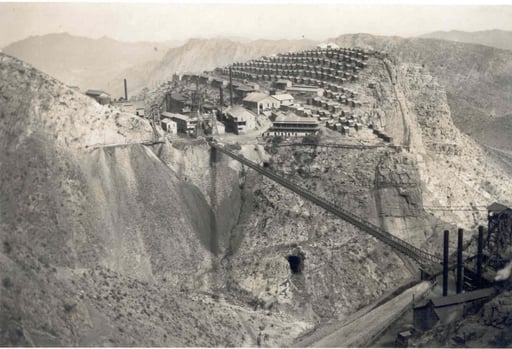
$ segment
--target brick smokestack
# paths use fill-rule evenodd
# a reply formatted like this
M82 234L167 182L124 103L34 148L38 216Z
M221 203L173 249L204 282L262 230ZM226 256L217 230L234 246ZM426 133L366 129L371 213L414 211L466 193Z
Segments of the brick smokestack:
M125 101L129 100L128 99L127 86L127 81L128 80L124 79L124 89Z

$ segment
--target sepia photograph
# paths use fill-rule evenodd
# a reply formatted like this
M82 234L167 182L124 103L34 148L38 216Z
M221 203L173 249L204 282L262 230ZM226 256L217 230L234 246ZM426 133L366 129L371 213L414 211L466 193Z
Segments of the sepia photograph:
M4 2L0 2L0 347L43 347L414 348L512 348L512 0L498 2L270 0Z

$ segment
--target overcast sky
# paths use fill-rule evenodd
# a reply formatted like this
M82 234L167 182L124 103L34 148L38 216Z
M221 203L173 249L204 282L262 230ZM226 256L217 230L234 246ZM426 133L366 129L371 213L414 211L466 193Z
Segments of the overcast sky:
M378 5L316 4L307 3L283 4L268 3L258 5L252 4L231 3L189 4L165 3L146 4L134 3L0 3L0 48L29 36L60 32L95 38L106 36L123 41L151 41L182 40L194 37L209 37L220 36L249 38L292 39L307 38L319 40L347 33L361 32L386 35L413 36L437 30L458 30L473 31L489 29L512 30L512 6L473 6Z

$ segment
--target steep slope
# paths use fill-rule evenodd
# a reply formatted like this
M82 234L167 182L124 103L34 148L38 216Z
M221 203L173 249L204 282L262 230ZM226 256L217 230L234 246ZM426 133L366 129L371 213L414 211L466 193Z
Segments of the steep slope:
M343 35L334 40L341 46L358 46L376 49L390 53L400 61L421 64L435 77L446 90L447 99L455 125L481 143L509 151L512 150L512 137L510 137L510 111L512 96L512 51L502 50L486 46L430 39L405 39L397 37L381 37L364 34Z
M512 31L496 30L489 30L473 32L468 32L455 30L449 31L437 31L419 36L422 38L436 39L469 43L489 46L501 49L512 50Z
M0 155L0 200L1 280L0 343L7 346L22 345L50 346L75 345L84 346L143 345L174 346L230 346L255 345L252 326L271 325L276 333L270 344L280 346L305 328L306 324L280 313L267 314L231 301L212 297L205 292L215 285L216 240L215 230L230 230L230 220L221 224L199 188L184 180L154 154L172 148L168 143L154 150L142 145L131 145L102 148L94 145L144 142L152 139L151 126L140 118L99 105L26 64L5 55L0 55L0 140L3 151ZM234 172L227 168L218 174L228 182L216 195L218 202L226 202L226 196L238 194L229 180ZM230 208L216 210L219 215L226 216Z
M160 65L150 74L150 81L156 81L170 78L174 72L200 72L213 69L224 66L237 61L243 61L262 56L274 54L280 52L295 51L313 47L315 42L308 40L259 40L248 42L237 42L226 39L191 39L185 45L169 50L166 55L162 58Z
M13 43L1 50L6 53L29 63L38 69L56 78L69 85L78 85L82 90L91 89L102 89L112 94L116 97L123 95L123 77L128 78L129 82L137 79L137 74L130 74L129 68L145 64L149 61L160 60L165 54L168 49L178 44L173 42L159 43L124 43L105 37L98 39L93 39L75 36L65 33L58 33L32 37Z

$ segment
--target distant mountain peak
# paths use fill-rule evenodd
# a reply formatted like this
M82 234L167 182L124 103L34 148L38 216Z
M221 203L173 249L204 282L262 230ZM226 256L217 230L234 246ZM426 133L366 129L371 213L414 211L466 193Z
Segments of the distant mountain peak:
M512 31L508 31L499 29L491 29L471 32L456 30L444 31L437 31L418 36L421 38L425 38L445 40L452 41L469 43L483 45L501 49L512 50Z

